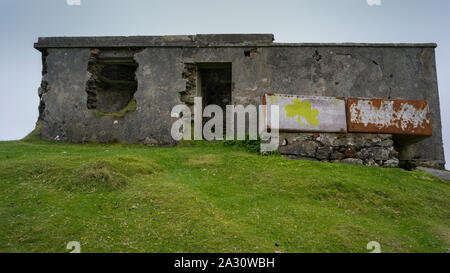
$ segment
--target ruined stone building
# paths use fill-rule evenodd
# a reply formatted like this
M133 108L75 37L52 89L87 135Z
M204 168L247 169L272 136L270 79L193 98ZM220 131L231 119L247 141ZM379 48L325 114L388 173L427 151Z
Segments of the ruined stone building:
M435 44L338 44L276 43L272 34L228 34L216 35L110 37L62 37L40 38L34 47L42 52L43 76L40 92L39 120L40 136L45 140L79 143L84 142L121 142L166 145L176 144L169 133L174 119L170 114L173 106L182 103L192 106L194 96L202 96L204 105L215 104L224 107L229 104L260 105L268 99L275 104L279 98L292 96L300 108L303 96L319 103L318 110L311 111L317 117L320 107L341 109L335 121L318 124L317 130L309 130L301 114L286 123L285 131L281 126L280 152L287 157L326 161L340 161L358 164L388 166L410 163L442 168L445 164L441 131L441 122L435 59ZM293 120L300 124L297 130L291 130ZM338 130L332 129L340 120L344 125Z

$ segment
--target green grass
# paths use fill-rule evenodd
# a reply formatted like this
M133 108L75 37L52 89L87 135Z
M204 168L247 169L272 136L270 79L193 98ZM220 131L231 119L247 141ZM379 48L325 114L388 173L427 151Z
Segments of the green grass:
M0 252L69 252L65 248L68 241L80 241L82 252L307 252L370 252L365 248L369 241L379 241L383 252L446 252L450 247L450 183L422 172L291 160L275 156L262 157L238 147L229 147L219 144L186 142L174 148L118 144L80 144L46 143L31 136L25 141L0 142Z

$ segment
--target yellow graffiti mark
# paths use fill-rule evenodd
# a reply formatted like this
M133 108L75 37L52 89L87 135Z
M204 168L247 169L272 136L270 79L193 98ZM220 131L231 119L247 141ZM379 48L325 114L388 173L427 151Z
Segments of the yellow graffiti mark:
M276 103L280 98L281 97L275 96L269 96L269 98L272 104Z
M312 109L312 107L310 101L306 100L303 101L303 102L299 99L294 99L294 104L288 105L285 107L286 113L287 111L286 117L290 118L298 116L298 123L302 126L303 126L303 122L301 118L303 116L304 118L311 126L316 127L319 123L318 116L319 112L318 109Z

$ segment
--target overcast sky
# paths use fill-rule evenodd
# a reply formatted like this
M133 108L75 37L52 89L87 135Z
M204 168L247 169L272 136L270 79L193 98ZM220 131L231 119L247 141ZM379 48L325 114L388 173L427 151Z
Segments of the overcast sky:
M37 93L41 78L41 57L39 52L32 47L38 36L168 35L172 34L223 33L274 33L276 42L437 42L437 64L446 157L450 162L450 12L450 0L302 0L289 1L277 0L262 1L206 0L175 1L123 0L0 0L0 61L0 140L20 139L32 130L37 119L39 99Z

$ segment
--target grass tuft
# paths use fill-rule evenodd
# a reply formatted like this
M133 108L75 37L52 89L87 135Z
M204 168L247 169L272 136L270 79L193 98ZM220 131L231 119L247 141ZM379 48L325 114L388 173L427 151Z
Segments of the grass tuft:
M148 160L141 159L131 156L121 155L105 159L99 158L91 160L72 171L67 177L61 177L55 181L58 184L65 190L72 191L95 192L111 191L121 189L133 182L134 178L138 175L152 175L157 173L161 170L158 165Z
M63 157L56 157L52 156L32 163L25 164L20 168L16 168L15 175L22 173L22 175L28 174L34 181L52 185L63 191L74 192L102 192L118 190L126 187L135 180L136 177L149 177L158 173L162 170L157 164L150 160L144 159L129 155L119 155L106 158L96 158L84 160L84 159L70 155ZM10 164L9 168L15 169Z
M105 160L96 160L96 161L86 164L74 170L68 179L67 183L59 180L59 183L64 184L65 188L72 191L76 191L77 190L91 192L116 190L125 187L130 180L118 170L109 162Z

